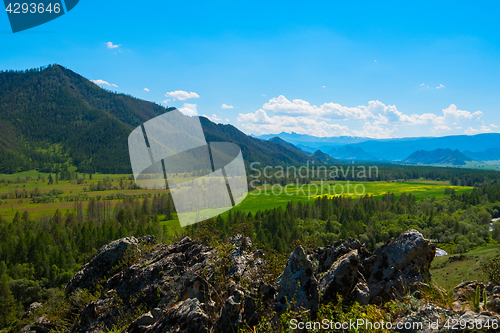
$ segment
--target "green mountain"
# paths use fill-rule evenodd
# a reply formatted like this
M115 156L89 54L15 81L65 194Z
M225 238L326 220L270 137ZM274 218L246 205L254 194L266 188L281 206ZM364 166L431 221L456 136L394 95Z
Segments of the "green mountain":
M429 151L419 150L415 152L402 161L411 164L432 164L455 165L465 165L467 161L472 161L472 159L466 156L457 150L445 149L435 149L437 150Z
M319 159L322 163L329 164L339 164L340 162L336 159L333 158L327 154L324 153L320 150L318 150L309 156Z
M59 65L53 65L44 68L21 71L8 71L0 72L0 173L9 173L33 169L49 172L63 170L70 164L76 166L79 172L131 173L128 145L128 136L132 130L144 122L173 109L125 95L111 92L100 87L74 72ZM249 137L231 125L217 125L202 117L201 121L207 137L207 141L231 141L241 146L246 162L256 161L268 164L294 164L305 163L309 158L306 154L278 144Z
M304 152L303 150L296 146L291 143L288 142L282 139L281 138L276 136L276 137L271 138L268 140L269 142L278 143L284 146L286 146L290 148L292 148L300 152Z

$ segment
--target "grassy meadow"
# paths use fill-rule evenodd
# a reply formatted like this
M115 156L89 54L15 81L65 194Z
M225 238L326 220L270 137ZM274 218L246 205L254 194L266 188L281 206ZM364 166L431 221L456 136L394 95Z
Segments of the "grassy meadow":
M87 199L83 201L84 207L89 197L99 198L116 203L120 199L109 199L105 197L116 194L143 196L150 194L169 192L166 190L140 189L121 189L120 181L127 187L133 184L133 179L132 175L93 174L91 180L87 174L78 175L84 180L80 184L76 179L55 181L50 185L48 181L49 175L35 171L28 171L15 174L5 175L0 175L0 215L7 220L11 220L17 211L28 211L31 217L36 217L44 215L51 215L58 209L64 213L75 208L75 202L71 197L82 196ZM472 192L472 187L450 186L449 182L444 181L412 180L410 181L372 182L327 181L316 181L309 184L280 186L282 185L263 185L250 192L243 202L232 210L250 212L254 213L261 210L283 207L290 201L312 202L322 195L334 196L339 195L355 198L365 195L380 197L388 193L393 193L397 196L404 192L411 193L419 199L431 196L442 196L446 188L454 188L457 193ZM19 193L25 191L29 193L37 189L42 194L56 190L62 192L53 197L50 202L34 203L31 198L4 198L5 195ZM111 185L109 189L102 191L91 191L90 187L104 181ZM165 221L171 226L179 225L177 220ZM226 216L228 212L222 215Z
M495 257L500 256L500 245L496 244L487 244L487 245L479 247L464 254L460 254L436 257L433 260L430 271L433 279L439 285L448 290L456 286L462 282L474 280L483 281L488 281L487 277L481 269L480 266L482 262Z

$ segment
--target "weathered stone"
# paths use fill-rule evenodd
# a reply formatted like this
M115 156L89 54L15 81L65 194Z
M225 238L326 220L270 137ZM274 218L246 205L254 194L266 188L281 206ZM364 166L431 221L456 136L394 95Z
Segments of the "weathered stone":
M432 261L435 255L436 246L424 238L421 233L415 230L409 230L400 236L397 241L391 240L376 250L373 256L361 261L368 286L369 285L371 301L377 297L388 298L393 298L400 297L405 294L406 289L414 283L425 281L429 276L428 272Z
M339 294L344 298L350 294L357 282L357 276L359 259L358 250L351 250L350 252L343 255L335 262L333 264L328 271L324 274L319 283L319 289L322 294L323 300L336 300L336 295Z
M65 291L69 294L78 289L84 289L90 287L104 277L125 255L129 251L137 251L138 241L135 237L127 237L112 242L102 247L94 258L88 263L82 267L78 273L70 280L66 286Z
M397 332L406 333L428 333L435 332L438 330L432 326L436 322L440 328L444 324L446 320L452 316L453 312L431 304L427 304L417 311L398 320L394 323L393 327Z
M370 297L370 291L368 285L363 281L359 281L354 288L351 295L351 299L356 302L357 302L361 305L366 305L369 303Z
M278 303L278 310L285 309L290 305L295 309L310 309L314 312L317 311L319 302L318 283L314 275L313 266L312 262L308 259L304 250L300 245L292 253L282 274L278 278L276 284L278 292L276 299Z
M199 333L209 332L209 318L203 310L203 304L200 303L198 299L187 299L189 300L182 301L178 303L173 307L166 311L165 316L160 321L153 325L148 327L144 332L177 332L181 333L201 332Z

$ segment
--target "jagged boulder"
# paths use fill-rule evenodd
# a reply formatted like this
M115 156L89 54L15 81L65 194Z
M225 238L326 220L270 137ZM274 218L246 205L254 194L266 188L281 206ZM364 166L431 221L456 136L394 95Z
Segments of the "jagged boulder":
M405 292L412 284L425 281L429 276L429 269L436 252L436 246L423 237L421 233L413 229L404 233L396 240L391 240L376 250L373 255L368 257L361 261L363 268L363 273L370 291L370 301L381 302L383 298L394 298L402 296Z
M201 332L199 333L209 332L210 320L203 308L203 304L196 298L191 298L180 302L179 302L167 310L163 317L153 325L145 326L138 326L143 329L139 329L131 330L129 327L128 332L171 332L182 333Z
M306 254L302 247L298 246L292 253L289 259L282 275L278 277L276 284L278 292L276 296L276 300L278 304L278 310L285 310L290 304L294 310L299 309L310 309L315 312L318 308L319 302L318 282L314 274L314 268L313 264Z
M70 294L79 289L83 289L91 287L94 284L99 281L121 260L122 260L128 251L135 252L137 249L139 242L135 237L127 237L112 242L102 247L94 258L90 262L83 266L80 270L68 283L65 288L66 293Z
M348 296L353 290L358 281L357 282L358 272L358 264L360 259L358 254L358 250L355 249L341 256L322 277L319 283L319 289L321 292L323 299L328 300L335 300L337 293L344 297Z

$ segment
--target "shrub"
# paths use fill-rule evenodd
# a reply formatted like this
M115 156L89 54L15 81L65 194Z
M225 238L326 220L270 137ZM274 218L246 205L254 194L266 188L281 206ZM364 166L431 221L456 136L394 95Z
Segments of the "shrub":
M481 263L481 268L483 271L488 277L490 281L496 285L500 285L500 257L495 257L495 258L485 261Z

